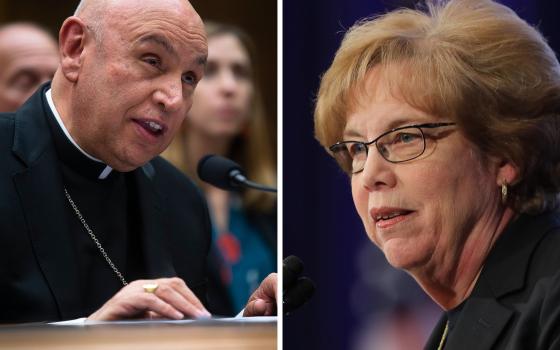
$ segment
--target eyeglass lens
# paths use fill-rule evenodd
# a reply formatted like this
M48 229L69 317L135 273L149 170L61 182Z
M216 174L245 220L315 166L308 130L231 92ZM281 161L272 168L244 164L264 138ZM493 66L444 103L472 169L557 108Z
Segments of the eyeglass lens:
M420 128L412 127L393 131L379 138L376 143L376 148L386 161L395 162L401 162L413 159L417 157L423 153L425 146L423 133ZM343 168L356 174L364 168L368 153L368 144L361 142L347 142L340 149L335 152L335 156Z

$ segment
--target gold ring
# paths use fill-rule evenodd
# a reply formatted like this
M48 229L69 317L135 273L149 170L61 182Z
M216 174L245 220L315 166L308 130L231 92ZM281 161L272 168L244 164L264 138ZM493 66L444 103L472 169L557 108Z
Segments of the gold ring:
M152 284L146 284L142 285L143 288L146 293L155 293L158 287L158 284L154 283Z

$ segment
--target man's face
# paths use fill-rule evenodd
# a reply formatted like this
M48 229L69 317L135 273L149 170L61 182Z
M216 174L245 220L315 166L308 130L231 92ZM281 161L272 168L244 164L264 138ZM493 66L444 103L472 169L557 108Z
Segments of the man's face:
M162 152L168 146L191 106L194 89L202 77L207 53L207 43L202 23L194 11L184 1L148 1L141 6L136 5L115 9L107 18L103 29L96 42L86 43L82 55L83 61L76 84L76 93L72 100L73 110L71 133L86 151L116 169L122 171L129 171L141 166Z
M10 112L18 109L42 83L52 79L59 62L56 42L46 34L37 29L23 25L19 25L3 30L0 34L0 112Z

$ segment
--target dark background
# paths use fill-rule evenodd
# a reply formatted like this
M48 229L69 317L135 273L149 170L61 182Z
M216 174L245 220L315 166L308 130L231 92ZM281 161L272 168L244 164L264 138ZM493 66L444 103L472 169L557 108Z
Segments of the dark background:
M284 255L297 255L305 262L305 273L316 282L317 290L311 302L284 320L284 349L358 349L358 338L377 325L370 323L371 315L379 310L393 307L409 300L419 303L426 303L426 297L405 273L390 277L383 257L367 238L352 203L348 179L313 138L313 102L322 73L328 68L345 32L356 20L399 7L415 3L415 1L329 0L283 0L283 181ZM554 0L501 0L530 23L538 26L558 54L560 47L559 3ZM376 284L373 280L382 278L382 282ZM426 324L428 331L433 324Z
M236 25L248 32L255 42L258 51L257 74L259 78L259 85L262 89L267 116L269 120L269 134L272 146L276 148L276 140L277 136L276 129L277 121L276 117L277 105L277 2L273 0L190 0L192 4L202 18ZM33 21L45 27L57 38L58 30L66 17L72 15L80 0L0 0L0 23L4 23L17 20Z

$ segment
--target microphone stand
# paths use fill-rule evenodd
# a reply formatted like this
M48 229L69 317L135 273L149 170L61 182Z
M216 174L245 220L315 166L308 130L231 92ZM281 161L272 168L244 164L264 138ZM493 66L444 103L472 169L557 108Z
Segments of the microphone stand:
M232 170L229 174L234 185L242 187L243 186L262 191L274 193L277 193L277 189L256 183L249 180L238 170L236 169L237 170Z

